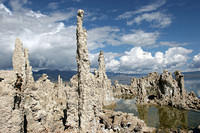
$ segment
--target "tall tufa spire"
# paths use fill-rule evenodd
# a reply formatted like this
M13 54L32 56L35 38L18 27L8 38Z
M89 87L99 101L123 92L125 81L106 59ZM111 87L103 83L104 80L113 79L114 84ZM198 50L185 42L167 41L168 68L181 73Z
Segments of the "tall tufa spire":
M21 41L19 41L21 40L17 38L15 42L15 47L12 59L13 66L13 70L17 73L19 73L24 74L25 70L25 61L24 54L23 45Z
M99 63L98 76L102 78L106 78L107 79L106 71L105 64L104 54L103 51L100 51L98 61Z
M97 121L95 116L97 108L98 108L99 104L97 104L98 99L95 96L98 90L96 88L95 84L96 80L93 74L90 73L90 62L88 57L87 38L87 33L85 29L84 30L82 25L83 23L84 10L78 10L77 19L77 28L76 32L77 40L77 53L76 60L77 58L78 76L78 90L77 88L78 94L78 120L79 118L78 126L81 132L92 132L90 131L96 132L97 127L96 122Z
M32 73L32 66L30 65L29 58L29 51L26 47L24 50L25 65L25 71L26 77L26 81L28 85L32 84L34 81L34 79Z
M89 73L90 71L90 62L88 56L87 39L87 31L84 29L83 28L82 23L83 25L83 21L84 11L80 9L78 10L77 19L77 27L76 31L77 41L77 53L76 57L78 66L78 71L83 70L82 72L84 72Z

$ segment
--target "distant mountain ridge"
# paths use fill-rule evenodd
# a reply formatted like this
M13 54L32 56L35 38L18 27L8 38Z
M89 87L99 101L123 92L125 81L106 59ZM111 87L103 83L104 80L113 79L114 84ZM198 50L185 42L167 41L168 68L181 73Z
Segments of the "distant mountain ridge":
M73 76L78 73L76 72L78 71L67 70L63 71L59 70L43 69L44 70L34 71L33 70L33 75L35 80L36 80L44 74L44 73L48 75L48 77L51 81L56 82L59 74L63 80L64 81L69 81L72 77ZM107 72L108 79L109 77L112 81L113 83L116 79L117 80L121 83L124 84L130 83L131 78L134 77L142 77L148 75L146 74L135 74L121 73ZM186 80L200 78L200 71L196 71L194 72L183 72L184 75Z
M43 69L44 70L34 71L33 70L33 75L35 80L39 79L42 75L43 74L47 74L49 79L54 82L56 82L59 74L63 80L64 81L69 81L72 77L73 76L78 73L76 72L78 71L66 70L65 71L59 70ZM110 78L112 81L117 80L122 83L127 83L127 81L130 82L131 77L141 77L147 75L145 74L134 74L118 73L110 72L106 72L109 79Z
M59 74L63 80L64 81L69 81L73 75L77 74L77 71L71 71L73 70L65 71L56 70L46 69L42 69L44 70L34 71L33 70L33 75L35 80L39 79L42 75L42 74L46 74L48 75L48 79L49 79L54 82L57 81L58 77Z

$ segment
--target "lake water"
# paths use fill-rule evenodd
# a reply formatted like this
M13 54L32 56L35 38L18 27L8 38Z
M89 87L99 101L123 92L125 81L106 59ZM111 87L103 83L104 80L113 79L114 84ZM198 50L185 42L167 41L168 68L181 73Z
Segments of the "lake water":
M144 120L147 125L150 126L163 129L168 128L177 128L188 129L193 128L199 125L200 125L200 111L198 112L192 111L180 110L167 106L161 106L163 107L157 106L148 106L136 105L135 100L136 99L116 99L116 105L108 108L116 111L120 111L130 113L132 113L137 116L141 119ZM185 88L186 88L188 92L193 91L195 92L198 97L200 97L200 79L185 79Z
M116 99L116 104L113 106L107 108L117 111L120 111L130 113L132 113L137 116L141 119L145 121L145 123L149 126L163 129L170 128L175 128L188 129L193 128L199 125L200 123L200 112L191 111L181 110L176 109L168 106L164 106L160 107L161 106L140 105L136 105L135 103L135 99Z

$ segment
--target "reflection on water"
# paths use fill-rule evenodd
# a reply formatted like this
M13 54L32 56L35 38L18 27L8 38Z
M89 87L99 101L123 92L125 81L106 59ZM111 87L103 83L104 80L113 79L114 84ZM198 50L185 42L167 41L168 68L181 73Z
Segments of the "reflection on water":
M180 110L170 107L166 106L162 107L158 106L146 106L136 105L135 103L135 99L119 100L119 98L114 106L107 107L110 109L112 109L116 111L120 111L130 113L132 113L137 116L141 119L143 119L148 126L151 126L159 128L185 128L183 129L193 128L200 124L200 112L190 111ZM197 95L199 98L200 96L200 79L196 78L195 79L189 78L190 79L185 78L185 88L186 88L188 92L194 91Z
M179 128L186 129L193 128L199 125L200 123L200 112L188 111L184 110L180 110L170 107L166 106L162 106L144 105L136 105L135 103L135 99L124 100L122 99L120 100L118 100L115 106L109 107L109 108L114 110L116 111L120 111L130 113L132 113L137 116L141 119L145 121L149 127L150 126L164 129L167 128Z
M148 126L157 127L158 127L159 123L159 115L156 114L158 114L158 110L155 108L154 108L147 106L137 105L138 111L138 117L141 119L145 121L145 124L146 122Z
M160 127L168 128L166 127L174 128L181 127L185 129L185 127L186 129L188 124L187 111L181 110L176 109L171 107L159 107L158 109L159 115Z
M181 110L180 110L173 108L165 106L161 107L155 106L144 106L138 105L139 118L144 120L149 126L152 126L162 128L175 128L180 127L186 129L188 124L188 122L187 111Z

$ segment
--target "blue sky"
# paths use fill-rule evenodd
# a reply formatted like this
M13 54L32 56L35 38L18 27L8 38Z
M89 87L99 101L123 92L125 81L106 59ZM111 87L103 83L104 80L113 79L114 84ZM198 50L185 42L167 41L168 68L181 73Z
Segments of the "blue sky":
M165 69L172 71L178 70L187 71L193 71L200 70L200 49L199 45L200 39L200 18L199 14L200 10L200 0L142 0L52 0L0 0L0 69L9 69L12 67L11 62L12 53L16 36L22 40L24 47L28 48L30 52L30 61L34 69L41 69L45 68L67 70L76 70L76 64L75 56L76 52L76 39L75 35L76 25L76 13L79 8L85 10L84 25L88 32L88 41L89 55L92 68L97 68L98 64L97 61L99 50L104 50L107 71L135 73L145 73L155 71L161 72Z

